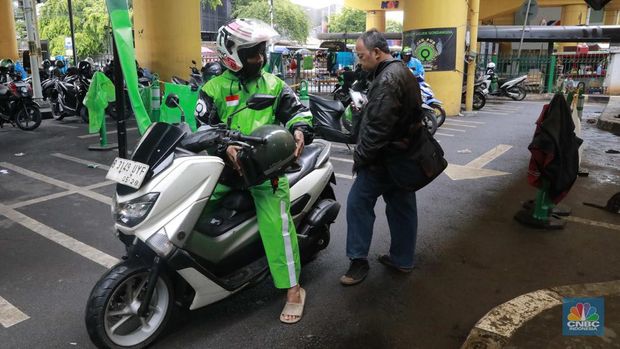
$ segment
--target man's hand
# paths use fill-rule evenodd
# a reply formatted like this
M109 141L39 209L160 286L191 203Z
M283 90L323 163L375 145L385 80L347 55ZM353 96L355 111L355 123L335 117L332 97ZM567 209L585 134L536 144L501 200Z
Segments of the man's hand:
M296 160L300 156L303 151L305 143L304 140L304 135L302 131L300 130L295 130L294 133L294 137L296 144L296 148L294 153Z
M228 158L233 167L239 174L240 175L242 175L241 168L238 161L237 156L238 158L238 153L241 149L241 146L231 145L227 147L226 152Z

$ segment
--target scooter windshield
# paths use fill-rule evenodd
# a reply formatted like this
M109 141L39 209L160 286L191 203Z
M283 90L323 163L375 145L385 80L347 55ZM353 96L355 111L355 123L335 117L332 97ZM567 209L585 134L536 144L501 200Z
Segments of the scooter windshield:
M149 169L143 183L147 182L154 176L166 168L161 166L174 151L177 145L185 134L179 127L165 123L157 122L150 126L140 140L131 158L134 161L149 165ZM138 190L124 185L118 184L117 189L118 195L126 195L134 192Z

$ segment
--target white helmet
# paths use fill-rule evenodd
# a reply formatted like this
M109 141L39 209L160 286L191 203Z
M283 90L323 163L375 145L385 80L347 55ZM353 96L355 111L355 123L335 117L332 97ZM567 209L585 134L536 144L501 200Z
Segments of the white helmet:
M243 67L243 63L239 55L239 50L249 48L264 42L268 42L275 39L280 36L274 29L264 22L256 19L234 19L219 29L216 41L218 53L223 65L230 70L234 72L240 71Z
M487 65L487 69L495 69L496 65L494 62L489 62Z

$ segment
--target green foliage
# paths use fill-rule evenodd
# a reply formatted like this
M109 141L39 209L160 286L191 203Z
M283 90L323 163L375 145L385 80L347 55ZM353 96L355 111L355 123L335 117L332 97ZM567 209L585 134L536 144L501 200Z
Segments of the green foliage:
M222 3L221 0L201 0L201 4L204 5L208 5L212 8L210 9L214 9L218 6L223 4Z
M366 15L365 11L348 8L345 7L340 14L332 15L329 22L329 32L335 33L350 32L361 32L365 31L366 21Z
M386 32L390 32L401 33L403 28L403 27L402 23L394 20L387 20L386 27Z
M75 44L78 57L84 58L88 56L93 56L106 52L106 45L108 41L107 34L109 22L105 1L101 0L73 0L72 3L75 37ZM51 55L65 55L64 42L64 38L70 36L68 9L67 0L47 0L41 10L40 16L38 20L40 31L40 38L49 40L50 50Z
M310 22L305 13L300 7L292 3L288 0L274 0L274 27L282 36L300 42L304 43L308 36L310 28ZM232 15L236 18L255 18L270 23L269 4L267 0L261 1L250 1L245 5L240 6Z

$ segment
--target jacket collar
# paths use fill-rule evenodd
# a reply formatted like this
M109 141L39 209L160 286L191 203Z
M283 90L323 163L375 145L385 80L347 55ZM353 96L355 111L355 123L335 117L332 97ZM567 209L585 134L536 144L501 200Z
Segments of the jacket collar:
M370 73L370 79L368 80L373 80L389 65L396 62L397 62L401 61L393 58L389 58L391 59L388 59L379 63L379 64L375 70L371 75Z

